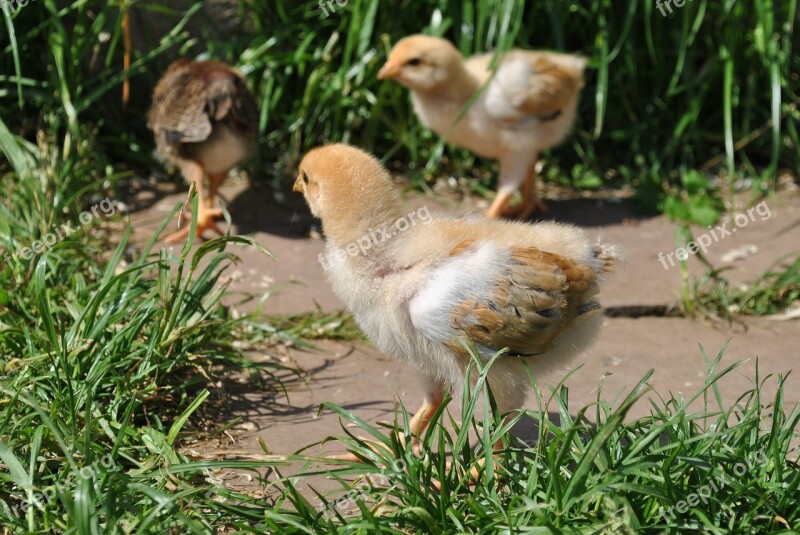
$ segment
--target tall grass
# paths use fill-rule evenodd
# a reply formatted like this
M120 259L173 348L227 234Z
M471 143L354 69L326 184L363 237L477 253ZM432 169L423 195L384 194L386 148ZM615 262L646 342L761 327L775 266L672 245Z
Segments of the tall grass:
M623 7L607 0L523 2L501 1L407 2L388 8L370 0L357 0L325 17L314 2L268 7L242 2L254 15L256 36L208 44L209 54L235 61L253 78L262 108L262 130L275 160L289 154L288 162L313 145L332 140L353 141L410 167L417 180L454 168L460 174L473 174L473 159L464 151L445 150L414 118L405 91L393 83L380 83L374 78L392 43L406 34L425 31L451 38L465 54L513 45L581 52L591 59L575 137L552 157L547 176L581 185L597 185L607 178L620 178L637 186L642 201L651 207L683 189L682 176L691 169L718 172L724 177L720 185L733 185L740 176L754 177L763 188L772 184L779 166L798 174L798 136L795 123L800 116L800 63L795 35L797 2L691 2L664 18L651 2L628 1Z
M67 129L81 123L91 127L110 161L146 161L152 142L143 127L143 113L154 78L168 63L161 51L181 43L181 54L221 58L237 65L247 74L261 107L259 160L278 163L277 173L284 173L306 149L325 141L353 141L395 162L418 182L444 172L481 177L470 154L444 146L415 119L406 92L397 85L374 78L393 42L409 33L428 32L451 38L465 54L514 46L575 51L589 56L590 63L575 136L548 158L547 177L581 186L596 186L611 178L634 184L644 205L664 207L664 199L683 190L683 175L695 168L721 176L719 194L726 195L740 177L755 178L758 187L769 187L781 167L800 175L800 138L795 124L800 117L800 58L796 33L798 1L715 2L696 0L663 15L652 2L596 0L551 0L527 2L509 0L403 1L390 5L374 0L353 0L325 16L316 2L239 2L240 27L221 34L210 19L201 17L199 2L186 13L153 3L127 3L135 29L147 36L143 14L154 11L176 25L163 42L151 35L148 48L134 53L132 103L125 111L115 90L123 80L119 7L115 3L78 2L57 11L52 0L31 4L6 21L16 36L0 36L0 64L7 75L0 77L0 111L15 133L32 136L31 120L49 102ZM202 39L186 41L185 24L187 16L200 26Z
M525 413L538 424L538 441L532 446L509 442L497 464L488 453L495 439L506 434L508 423L482 424L471 415L485 384L464 395L464 411L446 432L441 410L423 441L427 456L415 458L398 435L372 427L340 407L327 406L385 446L377 452L346 427L343 441L367 462L336 471L305 468L292 478L279 476L286 462L314 462L301 455L258 460L194 461L182 451L186 439L202 432L197 417L214 398L213 379L231 365L258 378L270 370L253 367L234 342L278 333L288 337L356 336L344 316L292 318L274 328L235 317L219 303L226 289L222 275L235 258L224 248L230 243L254 242L230 237L174 252L148 244L139 256L128 254L129 231L112 241L94 224L26 260L3 263L0 273L0 523L3 533L163 533L474 532L790 531L798 526L797 410L784 411L784 378L779 376L775 398L762 399L762 378L732 404L723 402L717 382L735 367L718 370L722 353L711 363L705 386L693 398L670 397L652 402L649 418L625 418L647 391L647 376L615 408L603 401L574 411L561 384L548 394L536 390L540 410ZM158 2L36 1L13 13L4 7L0 56L0 248L12 254L44 237L57 225L73 222L88 204L107 194L131 165L149 166L152 141L143 124L151 86L174 53L217 57L237 64L247 75L261 105L259 158L276 163L279 178L306 148L327 140L357 142L385 156L419 183L441 172L477 175L472 156L442 144L414 119L405 92L395 85L378 83L374 77L392 42L408 33L426 31L451 37L464 53L515 45L579 51L592 58L576 136L551 155L548 177L586 185L608 176L631 182L651 204L679 190L716 201L707 175L687 170L705 166L726 176L715 191L727 191L739 175L755 176L766 186L780 165L797 171L798 60L794 35L797 1L715 2L695 0L664 19L650 3L628 2L622 11L611 2L402 1L393 6L373 0L352 0L325 19L315 3L240 1L241 29L222 38L197 1L184 12ZM153 35L124 72L122 13L147 37L144 14L150 13L175 22L165 39ZM212 475L218 469L276 473L268 500L223 487ZM313 504L300 485L322 475L340 478L357 511L349 515L322 495ZM731 482L698 505L685 501L722 477ZM348 480L383 473L384 486L367 485L354 493ZM485 467L473 485L464 474L482 460ZM127 106L122 103L122 83L129 74L133 86ZM769 275L794 284L797 269ZM190 39L188 23L200 24L201 39ZM479 435L477 451L468 447L469 432ZM688 406L703 401L698 413Z
M165 533L174 528L181 533L209 533L214 522L200 505L192 506L192 482L203 475L199 472L184 479L164 476L166 466L189 461L178 451L184 437L208 435L224 428L223 422L209 430L199 426L193 414L215 397L215 383L226 369L246 370L257 380L269 376L275 365L253 365L237 346L261 327L246 317L236 318L219 303L229 284L220 277L237 259L224 249L229 242L261 247L248 238L225 237L207 242L191 254L190 240L177 256L169 249L153 250L158 232L135 259L127 254L130 226L112 251L103 251L109 244L98 237L96 226L85 226L33 258L6 263L0 273L0 523L4 533ZM18 215L29 206L34 214L38 197L26 195L39 185L36 175L16 174L21 196L4 201L0 234L5 244L15 245L20 228L30 236L39 234L39 219L20 219L9 231L6 215ZM179 203L161 226L159 234L181 207ZM57 219L71 217L68 211Z

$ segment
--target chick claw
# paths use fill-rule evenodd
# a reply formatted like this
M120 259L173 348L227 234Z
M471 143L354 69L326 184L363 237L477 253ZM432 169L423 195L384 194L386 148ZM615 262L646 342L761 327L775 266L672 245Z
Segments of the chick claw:
M549 208L544 202L537 198L532 199L527 201L523 200L520 204L513 206L507 205L501 212L502 216L510 219L527 220L534 212L549 213Z
M485 463L485 459L481 458L472 466L466 474L469 487L474 487L479 483ZM347 453L343 454L324 455L324 459L356 463L363 463L365 460L354 453ZM390 452L385 444L360 437L360 441L374 451L377 455L385 455ZM411 435L410 445L412 453L416 458L421 458L423 454L420 445L420 440L415 435ZM498 453L502 446L499 440L495 445L492 454L494 460L495 466L499 466L498 459ZM432 478L429 483L438 491L442 491L442 485L439 480ZM404 433L399 433L400 445L407 444ZM451 461L445 462L445 472L449 471L452 465Z
M216 209L206 208L201 205L198 207L196 236L200 237L205 230L211 230L220 235L225 235L218 227L214 219L222 216L222 209ZM191 225L189 224L177 232L172 234L164 240L168 243L175 243L185 240L188 236L191 230ZM191 222L191 214L187 212L182 212L181 219Z
M388 453L392 453L386 444L365 438L359 438L360 441L379 455L384 455ZM325 459L358 463L364 462L362 458L353 453L347 453L343 454L339 454L325 455ZM418 456L420 451L419 440L416 436L411 435L411 446L413 454ZM399 433L399 441L401 445L406 444L405 433Z

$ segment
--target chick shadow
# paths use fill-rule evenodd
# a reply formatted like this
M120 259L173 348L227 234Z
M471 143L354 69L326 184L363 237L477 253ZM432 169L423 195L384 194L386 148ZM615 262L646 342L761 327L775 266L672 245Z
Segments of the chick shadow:
M525 413L509 432L512 439L512 444L528 447L534 447L540 439L541 427L538 421L528 413ZM556 427L560 427L561 423L560 414L555 412L548 412L547 417L550 422Z
M256 232L263 232L275 236L292 239L305 239L309 237L310 230L320 228L317 220L310 212L302 195L292 191L290 186L282 183L277 189L263 184L251 184L232 198L226 200L226 208L230 214L238 234L250 234Z
M128 213L134 213L148 211L163 201L165 198L181 194L185 195L189 192L189 187L180 175L168 174L161 178L144 178L145 174L141 174L133 177L119 179L113 184L114 198L124 203L128 208Z
M314 403L297 403L297 399L302 397L303 390L313 389L315 380L314 376L323 372L335 365L335 360L325 359L322 363L312 368L295 369L287 367L262 373L258 381L250 380L243 382L233 377L226 377L220 382L225 396L209 416L215 421L228 422L237 418L243 423L252 424L255 433L266 429L277 420L287 419L298 424L309 423L315 419L312 411L319 405Z
M294 424L301 425L311 423L317 420L316 413L324 399L308 400L314 391L327 391L334 385L343 384L350 376L346 374L330 373L334 370L340 369L342 360L348 358L351 354L347 354L337 359L327 358L315 366L298 368L288 367L262 373L258 381L241 381L232 376L226 377L222 382L224 397L210 416L214 421L225 422L237 418L243 423L251 423L255 433L263 431L281 421L290 421ZM353 412L357 412L368 421L375 421L391 417L396 407L393 400L376 395L359 401L340 404L340 408Z
M654 213L645 213L638 209L633 199L623 199L588 198L584 199L554 200L546 200L548 212L535 212L526 222L548 222L553 221L572 224L582 227L600 227L621 224L633 224L650 219L659 215Z

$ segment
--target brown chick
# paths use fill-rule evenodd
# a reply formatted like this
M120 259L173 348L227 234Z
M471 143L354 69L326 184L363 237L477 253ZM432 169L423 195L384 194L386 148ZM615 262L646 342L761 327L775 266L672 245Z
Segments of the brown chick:
M177 166L187 181L194 182L198 193L197 237L207 228L222 234L213 219L222 215L221 210L213 207L217 191L231 169L250 153L256 136L258 115L256 104L243 79L228 65L215 61L191 61L183 59L172 63L155 88L148 117L148 126L154 133L158 151L168 160ZM166 242L177 242L185 239L191 230L188 226L167 238ZM206 173L209 181L208 195L204 197Z
M495 72L489 69L493 54L484 54L465 59L451 43L441 38L422 35L414 35L400 40L394 47L378 75L378 79L394 79L411 91L415 111L423 123L450 142L465 147L482 156L499 160L500 168L497 197L486 213L488 217L507 216L529 217L536 208L547 209L537 198L535 188L536 166L540 151L559 145L569 133L576 113L586 60L577 55L514 49L500 56ZM509 207L511 196L524 184L522 204L518 207ZM480 90L476 100L466 107Z
M471 357L459 339L474 342L484 362L504 348L507 352L496 360L487 377L500 414L520 408L530 387L526 365L541 379L565 367L594 340L603 320L596 298L602 277L618 263L614 247L591 242L583 231L573 226L553 223L529 224L511 221L433 216L428 210L405 213L390 176L377 159L359 149L340 144L314 149L302 159L293 190L303 194L313 214L321 219L326 237L326 251L321 261L336 295L343 301L369 339L384 353L417 366L426 378L427 395L421 409L412 417L410 428L415 445L448 391L462 391Z

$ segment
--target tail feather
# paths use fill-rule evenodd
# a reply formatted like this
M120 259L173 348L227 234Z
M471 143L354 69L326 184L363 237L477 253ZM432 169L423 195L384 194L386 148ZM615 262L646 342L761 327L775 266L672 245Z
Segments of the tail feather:
M606 244L598 243L594 245L593 256L601 262L599 273L613 273L621 260L621 254L618 247L619 246Z

